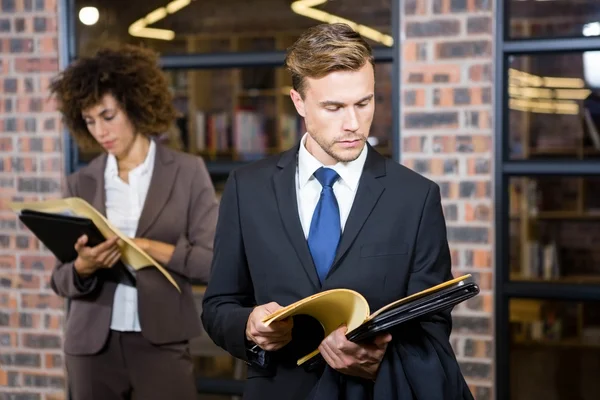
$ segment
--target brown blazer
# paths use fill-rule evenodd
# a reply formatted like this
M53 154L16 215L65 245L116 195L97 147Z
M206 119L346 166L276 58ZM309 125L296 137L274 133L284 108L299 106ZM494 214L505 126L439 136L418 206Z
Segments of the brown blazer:
M138 226L136 236L164 242L175 245L175 250L172 258L166 267L181 288L181 295L156 268L145 268L137 272L138 306L142 333L151 343L160 344L186 341L200 334L202 325L193 299L190 279L207 281L213 254L213 241L218 209L214 188L204 163L200 158L175 151L157 143L154 171ZM89 355L100 351L106 342L110 327L113 299L117 283L107 280L95 279L92 285L86 290L76 283L73 262L56 265L51 278L51 286L57 294L72 300L67 320L64 347L65 353L75 355ZM104 171L107 158L106 153L94 159L90 164L68 177L65 195L83 198L105 215Z

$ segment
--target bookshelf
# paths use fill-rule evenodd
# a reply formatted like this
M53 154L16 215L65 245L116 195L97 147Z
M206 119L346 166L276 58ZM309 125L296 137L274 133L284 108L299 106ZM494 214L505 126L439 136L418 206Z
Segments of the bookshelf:
M210 69L167 71L174 91L181 105L180 111L186 116L184 139L185 151L202 156L207 161L229 160L234 161L250 161L283 151L294 145L304 132L303 120L298 116L289 95L292 84L288 73L283 68L263 67L252 68ZM285 50L296 39L298 32L247 32L235 35L199 34L186 36L188 51L192 53L227 52L240 52Z
M505 187L508 192L508 215L501 217L508 219L508 247L507 264L509 282L520 284L524 291L537 285L556 284L575 288L579 286L600 286L600 251L592 238L600 236L600 180L597 175L544 175L537 176L523 175L509 176ZM508 159L534 163L541 161L560 164L571 161L600 160L600 139L596 128L599 124L586 112L593 90L584 81L583 53L555 53L518 54L510 59L508 79L509 110L501 110L509 116L506 131L509 147ZM561 370L568 353L576 358L591 354L597 357L600 352L600 316L596 302L583 299L537 298L523 292L523 298L513 294L508 301L508 352L512 367L510 373L511 398L532 398L546 386L558 388L569 382L579 385L577 374ZM530 38L539 35L543 26L554 26L556 20L545 18L536 20L522 19L512 23L513 33L518 24L517 36ZM525 373L537 374L539 381L522 382L519 377ZM562 28L575 25L573 18L562 17ZM561 371L561 379L553 381L551 376ZM542 365L532 360L545 359ZM585 388L590 394L597 389ZM551 107L535 107L544 104Z

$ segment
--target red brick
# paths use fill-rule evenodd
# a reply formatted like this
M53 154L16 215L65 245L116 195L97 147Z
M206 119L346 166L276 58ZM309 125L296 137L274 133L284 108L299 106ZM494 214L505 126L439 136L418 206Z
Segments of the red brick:
M467 203L465 206L465 219L467 222L480 221L487 222L491 222L492 216L492 211L490 207L484 204L480 204L475 206L471 204Z
M0 338L2 338L2 341L0 341L0 348L1 350L3 346L10 348L14 348L18 346L19 346L19 340L17 332L8 332L0 331ZM2 371L0 368L0 372ZM0 383L0 387L2 386Z
M43 93L47 93L48 90L50 85L52 82L52 78L50 77L43 76L38 79L38 80L40 87L40 92Z
M491 149L491 137L487 136L479 135L475 135L477 136L472 136L473 150L478 153L489 152Z
M37 49L38 48L40 53L43 54L53 53L57 53L58 49L57 41L55 37L43 37L38 39Z
M405 31L407 39L416 38L445 37L456 36L461 32L461 21L456 19L427 19L429 20L409 21L405 22Z
M10 137L1 137L0 140L0 152L12 152L13 150L13 139Z
M0 293L0 308L7 309L16 309L18 304L18 301L14 294L8 293Z
M403 75L403 83L421 83L425 84L438 83L458 83L461 78L461 70L459 65L453 64L446 64L434 63L436 64L424 65L410 65L404 68Z
M439 89L435 89L439 92L438 93L437 99L434 94L434 101L435 105L440 105L438 106L445 107L452 106L454 105L453 96L453 89L451 88L443 88Z
M493 348L492 341L488 340L475 339L467 338L464 342L464 356L468 357L485 358L492 357L493 353Z
M422 137L418 136L411 136L403 139L402 151L405 152L420 152L422 151L421 140L422 142Z
M479 295L469 300L464 303L465 309L472 311L483 312L490 313L491 314L493 310L493 298L491 294L487 293L480 293Z
M62 172L63 168L63 159L60 157L54 157L52 158L47 158L41 161L41 171L46 172Z
M31 309L63 309L64 305L64 299L53 294L22 294L21 298L22 302L21 306L26 309L28 308Z
M51 112L56 111L56 101L53 99L49 99L45 97L20 97L17 101L17 111L21 113L38 112Z
M32 329L39 329L42 327L41 322L41 315L37 313L33 313L19 312L19 325L21 328Z
M445 128L449 129L458 128L459 120L458 112L451 110L453 111L427 112L404 112L404 127L408 129L422 129Z
M424 89L413 89L404 91L404 100L405 106L416 107L421 107L425 106L426 94Z
M44 399L45 400L66 400L66 396L65 393L46 393Z
M486 63L487 64L479 64L473 65L469 68L468 72L469 80L474 82L491 81L491 65Z
M478 273L478 277L479 279L477 280L481 290L492 290L493 288L493 276L492 272L484 272L482 271Z
M58 330L62 329L62 325L63 319L61 316L53 315L49 314L45 316L44 328L50 330Z
M449 198L454 199L455 199L459 197L459 186L457 182L452 182L450 185L450 187Z
M487 268L491 267L491 258L492 256L491 251L485 250L473 250L474 256L474 266L476 267Z
M56 259L53 255L35 256L25 255L20 256L21 262L20 266L22 272L40 271L51 272L56 264Z
M414 0L412 1L406 1L404 10L406 15L423 15L427 14L428 7L429 3L429 0Z
M40 276L31 274L20 274L18 277L18 283L17 287L19 288L28 289L40 289L41 287L41 280Z
M456 249L451 249L451 255L452 265L460 265L461 260L459 251Z
M433 11L437 14L446 14L450 13L450 0L438 0L437 3L438 5L439 3L439 10L435 10Z
M409 62L418 60L417 59L417 44L413 42L406 42L403 46L403 58L404 62Z
M444 175L444 160L442 159L433 159L431 160L430 173L431 175L436 176Z
M63 364L63 358L62 354L54 354L50 353L52 354L46 354L44 358L45 362L44 363L46 368L51 369L62 368Z
M57 0L45 0L45 11L54 12L58 11L57 10Z
M15 68L16 72L21 73L44 72L58 72L58 59L55 57L33 57L27 58L19 57L15 59Z
M5 269L11 270L15 270L16 268L16 256L14 255L1 255L0 258L0 270Z

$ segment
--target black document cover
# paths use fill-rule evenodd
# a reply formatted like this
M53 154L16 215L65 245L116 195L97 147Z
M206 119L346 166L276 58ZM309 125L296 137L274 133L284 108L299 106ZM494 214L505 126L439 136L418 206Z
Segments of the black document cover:
M462 282L458 284L407 302L384 312L347 334L347 339L352 342L356 343L372 339L379 334L392 331L392 329L399 327L406 323L430 316L436 313L450 308L476 295L481 291L475 282ZM313 370L322 366L325 361L320 353L306 362L304 366L307 370Z
M74 247L79 237L85 234L88 238L87 246L93 247L105 241L105 238L95 225L92 220L76 216L48 213L23 209L18 217L48 249L63 263L74 261L78 255ZM135 277L120 260L110 269L100 271L107 279L126 284L130 286L135 286L136 282Z
M450 287L430 294L406 303L386 311L354 330L347 336L350 341L357 342L369 339L383 332L386 332L406 322L415 320L429 316L438 312L452 307L478 294L480 289L477 284L473 282L469 282Z

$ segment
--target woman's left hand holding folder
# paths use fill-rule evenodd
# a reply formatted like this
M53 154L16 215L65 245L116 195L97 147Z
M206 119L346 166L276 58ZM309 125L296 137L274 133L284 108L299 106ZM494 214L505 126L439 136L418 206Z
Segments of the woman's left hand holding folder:
M99 269L113 267L121 257L121 253L118 243L118 237L112 237L93 247L86 246L88 239L87 235L82 235L76 242L74 247L78 254L74 263L74 267L77 273L83 278L88 277Z

